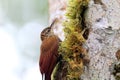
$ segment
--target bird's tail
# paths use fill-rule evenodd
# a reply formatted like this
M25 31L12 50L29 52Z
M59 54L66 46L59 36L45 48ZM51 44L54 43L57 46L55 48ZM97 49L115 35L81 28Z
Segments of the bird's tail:
M42 80L43 80L43 73L42 75Z
M47 74L44 74L44 80L51 80L51 76Z
M45 80L45 74L42 74L42 80Z

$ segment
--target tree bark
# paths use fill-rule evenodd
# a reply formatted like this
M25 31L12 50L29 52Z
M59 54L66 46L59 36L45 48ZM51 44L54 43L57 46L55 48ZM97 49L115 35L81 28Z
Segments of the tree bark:
M120 49L120 13L119 15L120 9L120 1L118 0L90 0L89 7L86 13L85 19L87 26L88 27L90 28L90 32L89 37L87 41L87 45L89 46L89 54L90 58L89 71L85 69L84 74L81 75L81 79L84 80L115 80L115 76L112 73L114 65L112 65L118 62L118 61L116 57L115 56L116 52ZM62 22L65 18L64 13L65 13L66 5L66 0L49 0L49 9L50 19L49 17L50 22L55 18L57 17L58 19L58 21L54 28L54 33L59 36L63 41L64 39L64 32L61 30L63 29ZM57 80L60 79L59 77ZM62 79L65 80L67 79ZM111 68L112 66L112 70Z

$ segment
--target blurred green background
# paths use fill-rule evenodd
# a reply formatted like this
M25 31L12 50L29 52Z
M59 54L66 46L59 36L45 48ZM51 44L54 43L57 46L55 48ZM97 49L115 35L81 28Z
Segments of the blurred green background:
M39 69L39 60L40 50L39 50L41 42L40 37L40 33L48 24L48 1L46 0L0 0L0 66L1 64L0 71L0 80L42 80L41 77L41 75Z
M39 21L45 23L47 22L48 17L47 13L48 15L48 4L47 0L0 0L1 11L2 10L4 14L4 16L7 16L8 17L10 21L12 21L17 24L23 24L29 21L34 21L32 20Z

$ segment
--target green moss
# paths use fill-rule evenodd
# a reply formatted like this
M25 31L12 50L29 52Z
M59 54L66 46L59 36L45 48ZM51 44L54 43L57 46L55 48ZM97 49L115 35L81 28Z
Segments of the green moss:
M68 59L65 57L67 57L74 53L72 49L73 47L74 46L80 44L79 46L81 46L81 44L85 42L85 40L83 36L84 30L83 32L82 26L83 28L81 21L82 23L82 18L80 14L82 13L83 9L83 7L87 7L88 5L89 0L68 0L67 9L66 8L66 12L65 16L66 14L66 19L63 23L63 24L65 28L64 27L65 37L66 37L64 41L62 42L59 50L64 54L62 54L64 58L64 59Z
M64 60L68 62L68 73L66 77L67 77L67 80L79 80L79 78L83 71L83 63L81 58L79 56L81 52L82 54L82 46L85 42L86 40L83 36L83 35L85 28L82 24L83 24L82 21L83 23L82 19L83 21L83 13L84 9L83 8L88 6L89 0L68 0L67 5L66 12L65 17L66 15L66 19L63 23L65 36L65 40L62 42L61 43L60 48L59 46L59 51L62 55Z

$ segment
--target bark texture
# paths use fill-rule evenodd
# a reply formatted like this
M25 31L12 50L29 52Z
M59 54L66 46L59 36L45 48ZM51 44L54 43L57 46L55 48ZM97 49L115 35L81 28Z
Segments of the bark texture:
M89 37L87 41L87 45L89 46L89 53L90 59L89 70L85 69L84 74L81 75L81 79L84 80L115 80L115 78L112 73L113 69L115 63L118 63L118 61L115 55L116 53L120 48L120 13L119 15L120 9L120 0L90 0L89 7L86 13L86 17L85 19L87 26L88 27L90 28L90 32ZM49 6L50 18L50 22L55 18L57 17L58 19L58 21L53 30L54 30L54 33L59 36L63 41L64 39L64 34L62 30L63 29L62 22L65 17L64 15L66 6L66 0L49 0Z

